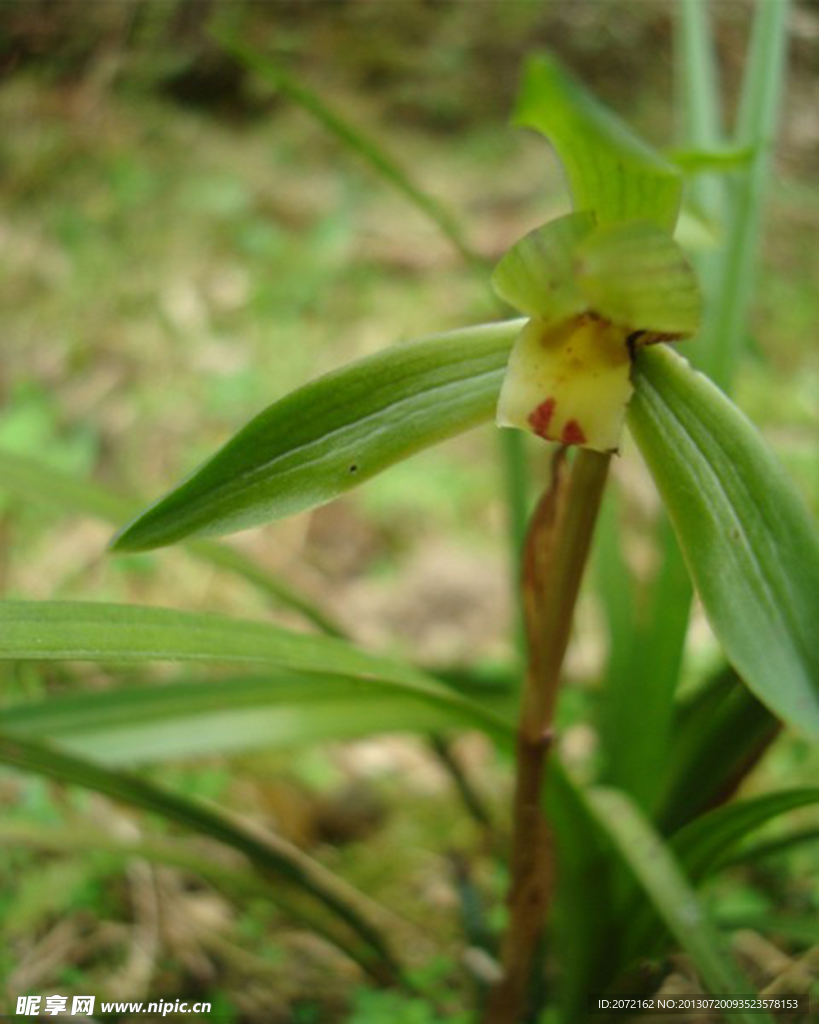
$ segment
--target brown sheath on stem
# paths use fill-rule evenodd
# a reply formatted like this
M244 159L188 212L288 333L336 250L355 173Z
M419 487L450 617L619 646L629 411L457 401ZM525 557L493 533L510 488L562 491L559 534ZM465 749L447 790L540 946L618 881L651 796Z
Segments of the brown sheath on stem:
M568 468L565 447L554 455L551 483L532 516L523 556L522 589L528 652L528 664L519 723L512 845L510 864L509 923L501 951L503 976L490 994L483 1024L519 1024L525 1018L537 950L542 936L553 887L553 870L550 836L542 808L542 793L546 758L551 740L551 726L578 593L610 463L610 456L581 448Z

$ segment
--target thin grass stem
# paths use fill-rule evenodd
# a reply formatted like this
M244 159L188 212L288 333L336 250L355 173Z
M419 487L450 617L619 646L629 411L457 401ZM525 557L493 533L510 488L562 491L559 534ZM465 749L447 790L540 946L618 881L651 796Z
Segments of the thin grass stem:
M752 147L753 155L747 168L735 176L731 194L727 241L713 317L710 325L708 371L717 384L726 389L730 387L742 349L748 312L753 294L753 285L760 239L765 191L768 181L786 68L788 0L757 0L748 57L744 72L739 110L733 142L738 147Z

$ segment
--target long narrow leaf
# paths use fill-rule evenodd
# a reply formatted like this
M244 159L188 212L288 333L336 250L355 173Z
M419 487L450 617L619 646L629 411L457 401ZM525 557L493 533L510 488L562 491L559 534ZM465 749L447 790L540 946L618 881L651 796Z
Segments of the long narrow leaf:
M674 162L685 169L710 170L709 157L716 161L723 152L716 149L722 138L720 121L718 73L714 35L709 22L709 13L704 0L683 0L677 5L678 29L674 37L680 48L677 53L679 105L684 123L684 144L694 149L693 161L689 152L687 164L682 158L684 154L674 154ZM722 185L715 176L699 177L688 183L690 197L709 215L718 217L722 209ZM724 165L717 162L718 169Z
M686 569L667 521L663 519L657 531L661 562L644 608L626 593L624 567L618 572L616 562L608 567L607 613L610 625L610 652L602 701L601 733L605 760L603 783L628 792L646 812L651 812L658 801L664 778L674 706L674 697L683 657L691 593Z
M819 541L808 514L790 482L753 427L716 387L668 349L658 346L639 355L635 394L628 421L664 499L689 569L711 625L730 662L757 697L786 722L814 736L819 735L819 647L816 643L816 614L819 595Z
M102 692L74 694L16 706L0 711L0 730L13 735L55 741L60 748L112 766L140 764L307 743L388 732L429 732L459 723L462 718L445 707L401 693L370 689L351 679L275 672L265 675L158 685L142 685Z
M696 884L725 865L740 843L750 834L774 818L790 811L819 802L819 789L804 789L776 792L726 805L701 816L675 834L668 845L692 882ZM660 909L647 906L635 892L623 913L630 922L625 946L626 955L644 954L646 950L655 949L663 936L656 910Z
M738 844L752 832L773 819L789 811L819 803L819 788L801 788L770 793L755 798L737 801L701 816L672 837L672 845L692 878L699 880L730 856Z
M727 667L701 687L699 691L678 708L667 751L667 771L662 781L663 795L657 817L658 828L665 834L674 832L703 812L728 799L781 729L779 722L744 685L733 670Z
M715 864L714 870L720 870L728 866L743 865L754 863L759 860L789 852L804 844L815 843L819 841L819 827L794 830L771 838L756 840L752 840L736 849Z
M617 851L662 918L667 928L692 959L709 991L719 993L750 993L753 989L724 951L717 931L705 913L674 854L627 795L618 790L598 788L587 792L588 805L613 842ZM737 1017L749 1024L762 1020L772 1024L770 1016L738 1012Z
M461 720L505 738L509 734L505 721L425 673L396 660L366 652L336 638L295 633L273 625L215 615L190 613L164 608L89 603L0 601L0 660L72 660L120 662L168 660L266 664L281 669L332 677L345 676L373 686L404 692L459 713Z
M252 831L220 812L163 789L136 776L105 768L27 740L0 735L0 763L95 791L130 805L155 813L176 824L224 843L246 855L257 869L265 875L271 874L311 896L345 923L369 949L368 966L380 980L398 980L400 972L378 929L369 918L369 901L341 880L279 837Z
M737 146L752 148L753 156L749 166L737 176L732 188L727 246L719 273L714 280L714 296L716 303L708 329L708 340L713 350L707 354L705 366L714 380L722 386L730 384L746 334L745 328L747 315L754 293L755 268L759 257L762 217L787 63L789 0L779 0L773 3L761 2L756 3L750 43L744 70L734 142Z
M123 530L114 542L114 550L139 550L173 543L190 536L231 532L322 504L424 447L492 418L512 342L520 331L523 321L507 322L470 328L387 349L310 383L275 403L256 417L195 474Z
M611 980L612 956L612 937L617 931L614 878L620 866L611 855L610 843L583 795L581 788L564 768L558 756L553 754L547 769L544 808L554 834L557 880L554 909L550 925L550 940L554 949L560 951L561 965L558 998L561 1024L572 1024L585 1019L589 992L604 992Z

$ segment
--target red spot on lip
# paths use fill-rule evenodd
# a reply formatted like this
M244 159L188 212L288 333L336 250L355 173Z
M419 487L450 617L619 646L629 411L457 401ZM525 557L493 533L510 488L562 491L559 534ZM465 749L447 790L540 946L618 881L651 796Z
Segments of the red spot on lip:
M571 445L581 445L586 443L586 437L584 432L579 424L575 419L570 419L564 426L561 436L561 440L564 444Z
M554 412L556 405L556 401L553 397L549 397L534 409L528 416L528 421L533 430L536 434L544 439L548 437L548 431Z

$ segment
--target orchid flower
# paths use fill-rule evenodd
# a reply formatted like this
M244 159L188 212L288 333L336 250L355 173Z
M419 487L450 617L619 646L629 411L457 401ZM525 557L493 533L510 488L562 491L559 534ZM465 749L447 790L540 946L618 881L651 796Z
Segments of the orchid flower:
M611 453L618 448L628 402L632 394L631 371L634 354L641 345L683 338L697 330L701 299L694 273L672 234L679 208L682 181L676 169L634 136L548 58L536 58L528 68L515 121L545 133L561 157L578 211L546 224L523 237L503 257L492 276L495 289L503 299L531 318L513 346L497 409L498 425L528 430L545 439Z

